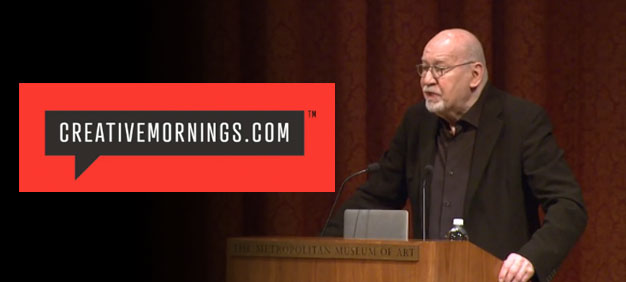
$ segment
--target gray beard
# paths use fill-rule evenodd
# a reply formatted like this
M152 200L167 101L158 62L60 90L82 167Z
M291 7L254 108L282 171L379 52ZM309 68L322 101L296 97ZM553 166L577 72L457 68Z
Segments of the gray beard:
M431 103L427 101L429 100L425 100L425 104L426 108L429 112L437 114L442 112L445 111L445 105L442 99L440 101L436 103Z

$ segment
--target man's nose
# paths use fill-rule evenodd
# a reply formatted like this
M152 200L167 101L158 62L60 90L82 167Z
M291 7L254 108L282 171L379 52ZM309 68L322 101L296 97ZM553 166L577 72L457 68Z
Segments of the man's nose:
M430 68L424 74L421 78L422 86L436 84L437 81L436 80L432 74L432 72Z

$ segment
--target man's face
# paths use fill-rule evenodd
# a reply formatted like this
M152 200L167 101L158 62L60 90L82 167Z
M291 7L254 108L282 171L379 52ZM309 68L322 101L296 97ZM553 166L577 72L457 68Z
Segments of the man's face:
M470 97L471 93L469 85L471 78L471 72L468 67L469 65L459 66L448 70L438 78L434 77L432 71L430 70L421 76L420 82L425 100L427 109L431 112L443 117L455 116L451 113L462 111ZM442 38L434 37L426 46L424 50L421 63L429 66L448 67L463 63L462 58L459 46L450 38Z

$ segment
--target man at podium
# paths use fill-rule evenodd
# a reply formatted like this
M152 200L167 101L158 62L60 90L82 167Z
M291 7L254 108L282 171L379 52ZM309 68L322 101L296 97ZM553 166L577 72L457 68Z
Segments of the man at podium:
M580 188L555 141L547 114L541 107L495 88L489 83L485 57L480 43L476 37L466 30L453 29L440 32L427 43L417 70L425 101L409 108L390 146L380 161L380 169L345 203L328 224L326 235L337 236L342 235L343 210L348 209L402 209L408 197L411 201L415 237L422 238L422 223L426 226L426 239L433 240L443 239L445 234L452 226L452 218L462 218L471 242L504 260L499 276L500 281L549 281L555 276L556 270L585 228L587 217ZM539 205L545 214L542 224L539 219ZM422 222L422 202L425 202L425 222ZM423 184L427 187L425 197L421 196Z

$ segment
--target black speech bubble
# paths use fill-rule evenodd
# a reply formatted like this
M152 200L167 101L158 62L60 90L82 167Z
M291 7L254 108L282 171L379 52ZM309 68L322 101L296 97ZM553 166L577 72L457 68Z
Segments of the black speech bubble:
M76 180L100 155L133 156L158 155L166 156L181 155L195 156L200 155L240 156L304 155L304 111L45 111L45 155L75 155L75 176ZM153 139L148 142L149 129L148 124L159 128L159 134L167 132L167 123L171 125L172 133L170 142L165 142L166 135L159 135L159 141ZM181 128L178 124L183 124L185 128L183 142L175 142L176 130ZM196 140L192 142L189 138L189 124L196 125ZM209 140L208 128L215 124L216 140ZM137 139L137 131L141 128L144 123L144 143ZM90 128L91 134L91 142L86 142L85 133L86 128ZM74 133L74 125L79 125L81 130L76 139ZM264 135L270 132L273 127L272 140ZM223 130L222 124L228 124L228 130ZM227 131L228 141L221 135ZM131 141L127 140L129 132L133 137ZM102 130L98 132L98 124L102 125ZM62 127L61 123L66 123L68 127ZM200 127L205 127L202 135ZM104 139L95 137L105 135ZM204 134L204 142L200 139ZM120 141L120 126L122 140ZM85 126L90 122L92 126ZM279 132L281 124L283 130ZM240 128L236 129L238 123Z

